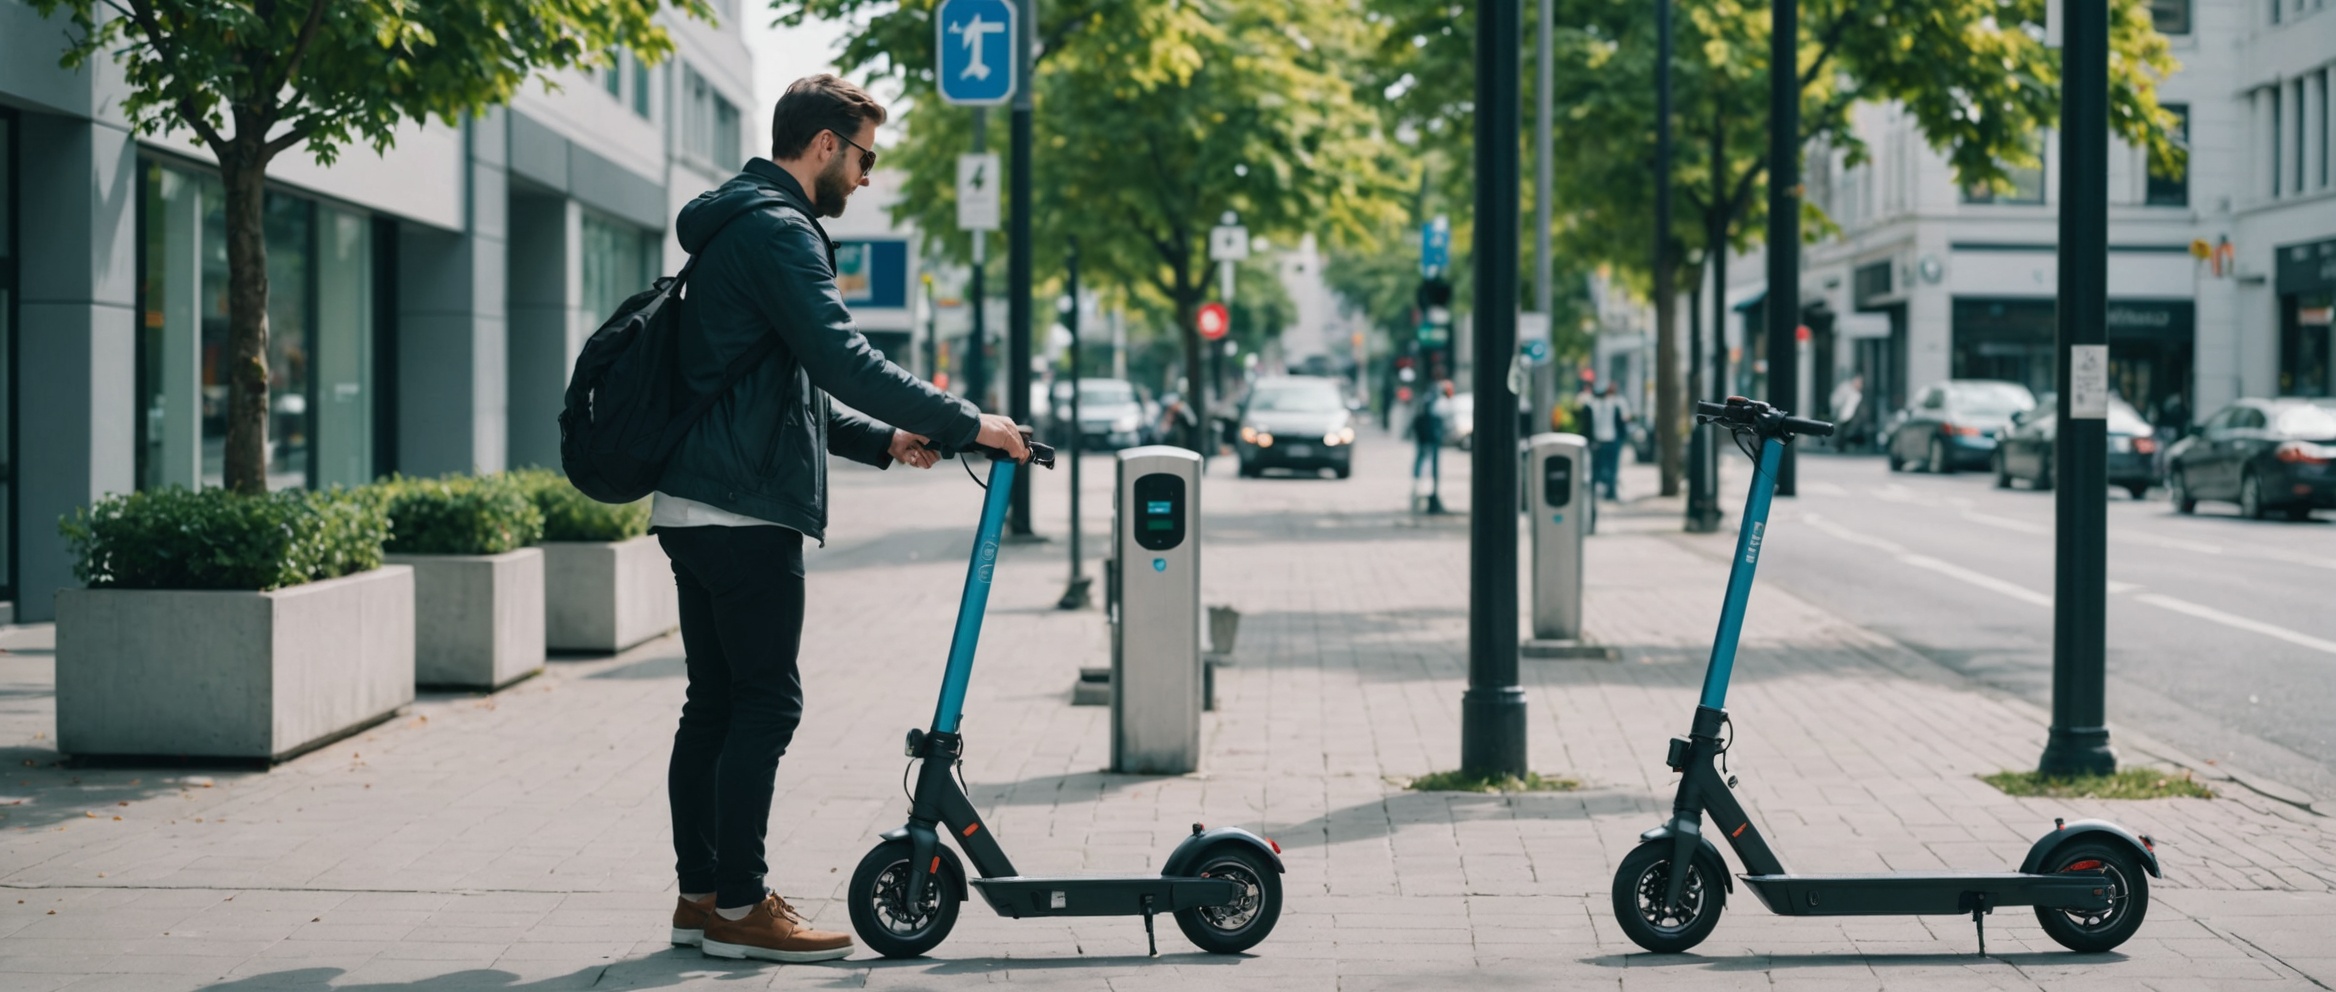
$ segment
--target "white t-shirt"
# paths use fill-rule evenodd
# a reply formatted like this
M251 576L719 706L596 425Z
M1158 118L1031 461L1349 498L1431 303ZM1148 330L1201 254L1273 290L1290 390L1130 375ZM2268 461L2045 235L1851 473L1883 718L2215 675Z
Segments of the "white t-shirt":
M1594 397L1587 402L1592 422L1592 440L1601 443L1611 442L1621 439L1620 427L1623 420L1629 415L1630 409L1627 401L1619 393Z
M731 527L764 526L784 527L785 525L728 511L705 503L655 491L652 502L651 527L656 528L673 528L715 526Z

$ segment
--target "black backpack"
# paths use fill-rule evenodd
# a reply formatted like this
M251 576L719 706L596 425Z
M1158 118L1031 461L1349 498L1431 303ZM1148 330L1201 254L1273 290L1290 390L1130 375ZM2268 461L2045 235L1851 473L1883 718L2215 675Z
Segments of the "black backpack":
M678 364L678 336L686 286L697 259L694 255L676 275L657 279L651 287L628 298L586 341L577 359L559 418L562 466L574 487L599 502L620 504L638 501L653 493L668 459L702 415L780 344L776 333L768 333L726 367L719 383L707 393L690 398L682 389ZM721 220L722 228L744 214L787 200L765 196L746 203Z

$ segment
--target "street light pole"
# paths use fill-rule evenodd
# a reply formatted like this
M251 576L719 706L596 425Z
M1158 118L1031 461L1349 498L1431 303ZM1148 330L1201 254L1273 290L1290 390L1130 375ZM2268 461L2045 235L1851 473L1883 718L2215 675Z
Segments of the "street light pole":
M1519 618L1517 489L1519 468L1515 398L1503 374L1476 375L1471 500L1470 684L1463 697L1461 763L1463 772L1486 777L1526 774L1525 696L1518 682ZM1519 169L1521 0L1478 0L1477 9L1475 103L1476 204L1473 255L1476 272L1474 342L1479 370L1499 370L1516 351Z
M1539 0L1537 7L1537 93L1536 97L1534 235L1535 310L1541 314L1548 345L1554 350L1556 334L1553 311L1553 280L1551 245L1553 166L1554 58L1553 34L1554 0ZM1543 362L1532 370L1531 434L1552 429L1551 410L1555 401L1551 376L1556 363L1553 351L1543 353Z
M2064 0L2062 121L2058 277L2057 418L2055 518L2056 553L2052 723L2039 770L2056 776L2113 772L2116 758L2105 725L2105 493L2108 344L2105 329L2106 300L2108 0Z
M1005 404L1016 424L1028 424L1030 419L1030 344L1032 268L1032 224L1031 178L1033 59L1036 11L1036 0L1017 0L1017 82L1012 105L1011 130L1011 183L1012 209L1009 269L1009 334L1007 382L1009 393ZM1032 535L1028 472L1014 473L1009 512L1010 535L1026 538Z
M984 284L986 265L986 230L976 230L972 233L972 259L968 293L971 310L970 338L963 360L966 397L985 412L992 410L987 392L986 329L986 296ZM976 106L972 111L972 153L985 153L987 142L987 110Z
M1766 323L1767 327L1768 403L1800 414L1797 398L1800 245L1799 84L1797 56L1797 0L1772 0L1770 157L1768 199ZM1777 470L1775 495L1795 496L1796 465L1793 448L1786 446Z

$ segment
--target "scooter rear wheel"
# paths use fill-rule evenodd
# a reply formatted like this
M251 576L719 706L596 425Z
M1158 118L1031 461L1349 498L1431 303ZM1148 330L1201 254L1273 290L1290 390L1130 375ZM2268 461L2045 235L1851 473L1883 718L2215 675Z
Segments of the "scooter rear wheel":
M906 896L913 852L908 840L883 842L866 854L855 870L846 897L855 931L869 948L888 958L920 957L940 944L951 932L960 909L951 860L941 859L941 872L930 875L918 906L909 907Z
M1644 842L1621 861L1612 889L1613 910L1622 929L1636 945L1655 953L1683 953L1703 941L1716 926L1724 907L1725 868L1700 853L1688 868L1690 873L1678 909L1665 906L1675 844L1670 838Z
M2138 930L2146 914L2148 899L2148 880L2144 869L2128 847L2095 841L2076 841L2054 852L2044 871L2050 873L2099 871L2109 891L2110 907L2100 910L2072 910L2035 908L2037 919L2048 935L2066 948L2081 953L2102 953L2120 946Z
M1278 870L1255 850L1243 844L1221 844L1201 853L1194 876L1232 881L1245 887L1244 894L1231 905L1178 910L1173 915L1184 934L1203 950L1223 955L1242 952L1266 939L1278 921L1282 901L1281 880Z

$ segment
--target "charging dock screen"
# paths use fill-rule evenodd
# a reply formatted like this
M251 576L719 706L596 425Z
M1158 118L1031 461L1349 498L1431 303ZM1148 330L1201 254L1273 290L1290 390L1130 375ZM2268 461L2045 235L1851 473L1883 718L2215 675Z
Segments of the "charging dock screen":
M1186 537L1186 484L1181 476L1163 473L1154 473L1137 478L1133 485L1135 539L1140 546L1149 550L1166 550L1179 546Z

